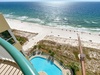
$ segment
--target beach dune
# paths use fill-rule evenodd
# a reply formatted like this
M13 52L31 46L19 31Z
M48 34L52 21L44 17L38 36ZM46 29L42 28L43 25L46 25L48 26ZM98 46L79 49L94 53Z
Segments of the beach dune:
M23 46L23 50L26 51L33 46L40 40L44 39L44 37L52 35L56 37L64 38L68 39L72 40L70 39L75 40L72 42L76 42L74 41L77 40L77 32L80 36L82 41L86 41L82 44L84 44L84 46L96 48L100 48L99 46L100 44L100 37L99 33L95 33L85 32L77 31L69 29L64 29L55 27L45 26L33 23L27 22L23 22L19 20L7 19L6 17L6 20L12 29L17 29L18 30L25 31L29 32L38 33L38 35L29 39L29 42ZM92 43L92 47L91 45ZM61 43L61 40L60 41ZM69 42L70 44L70 41Z

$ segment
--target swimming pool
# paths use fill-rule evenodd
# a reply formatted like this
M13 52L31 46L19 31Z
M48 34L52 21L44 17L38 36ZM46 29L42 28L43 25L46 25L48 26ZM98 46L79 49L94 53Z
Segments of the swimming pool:
M51 62L44 58L40 57L36 57L30 60L32 64L33 64L35 69L39 72L43 71L47 73L47 75L62 75L62 71L52 62Z

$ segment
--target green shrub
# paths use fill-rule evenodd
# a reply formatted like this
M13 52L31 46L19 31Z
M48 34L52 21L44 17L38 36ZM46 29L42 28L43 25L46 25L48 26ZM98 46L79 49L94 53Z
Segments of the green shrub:
M28 42L28 39L24 37L16 35L15 36L16 38L20 43L22 46L27 40Z

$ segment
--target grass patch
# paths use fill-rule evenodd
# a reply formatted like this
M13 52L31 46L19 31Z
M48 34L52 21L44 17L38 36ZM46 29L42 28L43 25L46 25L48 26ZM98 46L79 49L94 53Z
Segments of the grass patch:
M28 42L28 39L24 37L16 35L15 36L16 38L20 43L22 46L27 40Z

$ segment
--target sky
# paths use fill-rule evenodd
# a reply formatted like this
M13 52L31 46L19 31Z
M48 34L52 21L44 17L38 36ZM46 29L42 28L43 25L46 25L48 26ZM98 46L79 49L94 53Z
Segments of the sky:
M0 2L6 2L19 1L42 1L46 2L51 1L65 1L69 2L80 1L85 1L94 2L99 1L100 3L100 0L0 0Z

